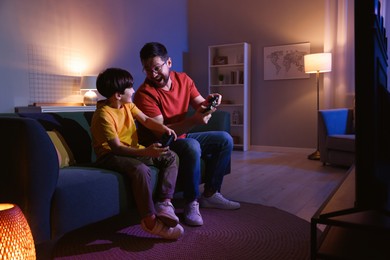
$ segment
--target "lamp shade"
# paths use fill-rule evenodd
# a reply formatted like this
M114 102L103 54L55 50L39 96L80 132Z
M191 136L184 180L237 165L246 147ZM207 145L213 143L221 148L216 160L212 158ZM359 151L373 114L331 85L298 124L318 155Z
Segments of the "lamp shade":
M0 258L4 260L9 259L36 259L34 242L32 234L29 226L21 210L17 205L5 203L6 204L0 204Z
M320 72L318 73L330 72L332 69L332 57L331 53L317 53L313 54L308 54L304 56L304 61L305 73L315 73Z
M81 78L80 89L83 90L96 90L96 84L97 76L82 76Z

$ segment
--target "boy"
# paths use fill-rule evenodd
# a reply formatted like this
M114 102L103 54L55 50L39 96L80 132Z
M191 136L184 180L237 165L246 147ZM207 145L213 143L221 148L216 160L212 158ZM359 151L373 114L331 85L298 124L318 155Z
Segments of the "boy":
M136 205L141 217L141 227L147 232L168 239L178 239L184 232L178 218L174 212L174 208L171 202L176 184L177 172L178 172L175 153L170 151L168 147L162 147L160 143L154 143L146 147L139 145L134 118L144 126L161 135L166 134L177 136L173 130L155 121L147 116L132 103L133 87L133 77L128 71L118 68L109 68L99 74L96 84L98 92L107 99L97 102L97 108L92 118L91 129L93 146L97 156L96 166L103 168L113 170L125 175L129 178ZM158 201L154 206L152 192L150 164L160 169L156 197Z

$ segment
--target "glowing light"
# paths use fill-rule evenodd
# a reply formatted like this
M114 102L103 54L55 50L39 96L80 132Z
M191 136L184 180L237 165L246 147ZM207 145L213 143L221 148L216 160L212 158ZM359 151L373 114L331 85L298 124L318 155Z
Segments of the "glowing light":
M80 58L76 57L72 57L69 61L67 65L66 65L69 71L69 72L74 73L77 75L82 75L82 74L85 70L87 67L87 65L85 61L84 61Z

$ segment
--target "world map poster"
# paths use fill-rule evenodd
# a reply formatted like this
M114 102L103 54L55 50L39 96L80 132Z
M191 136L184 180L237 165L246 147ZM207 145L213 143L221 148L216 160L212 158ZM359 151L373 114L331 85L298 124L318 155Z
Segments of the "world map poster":
M277 46L268 47L264 47L264 80L273 80L290 79L305 78L309 78L310 75L304 72L304 55L309 54L310 52L310 43L301 43L297 44L293 44Z

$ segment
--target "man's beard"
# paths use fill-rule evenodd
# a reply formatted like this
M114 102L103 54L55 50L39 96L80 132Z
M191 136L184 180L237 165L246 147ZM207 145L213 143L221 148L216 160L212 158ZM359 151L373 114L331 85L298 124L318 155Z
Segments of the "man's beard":
M165 87L166 86L168 82L169 76L161 75L157 78L157 81L155 78L151 79L147 78L146 81L146 82L154 87L159 88Z

